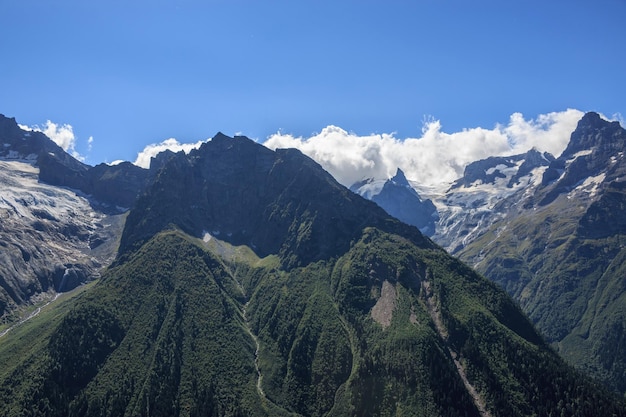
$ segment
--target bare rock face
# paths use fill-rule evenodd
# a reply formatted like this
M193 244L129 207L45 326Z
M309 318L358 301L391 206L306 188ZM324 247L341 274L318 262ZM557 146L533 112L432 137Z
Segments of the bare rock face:
M130 162L124 162L119 164L111 166L103 163L91 168L88 172L89 187L88 188L90 194L98 201L110 204L118 208L124 209L131 208L134 204L138 196L147 186L149 179L149 174L148 170L138 167Z
M55 153L41 153L37 159L37 165L40 169L39 179L49 184L73 188L91 196L102 206L114 211L123 211L131 207L140 193L147 185L149 178L149 171L136 166L129 162L125 162L117 165L100 164L94 167L87 166L72 158L68 159Z
M579 122L576 130L572 133L569 144L561 156L552 162L544 174L541 185L548 191L538 204L543 205L549 204L562 194L570 192L587 179L603 175L602 182L607 183L618 180L626 174L626 165L623 159L623 155L626 148L626 131L620 126L619 122L611 122L604 120L596 113L591 112L586 114Z

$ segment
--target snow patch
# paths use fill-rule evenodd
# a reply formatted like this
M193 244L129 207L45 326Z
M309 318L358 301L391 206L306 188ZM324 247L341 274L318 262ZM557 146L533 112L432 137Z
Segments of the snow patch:
M579 157L588 155L592 153L592 150L588 149L589 150L583 150L576 153L569 159L568 158L568 162L570 162L578 158Z
M370 200L381 192L387 180L385 179L377 179L369 178L371 179L364 180L362 185L352 190L365 198Z
M504 164L499 164L494 167L492 167L486 170L486 174L489 175L490 175L496 172L497 171L501 171L499 172L503 173L511 168Z
M577 192L586 192L592 197L596 195L601 185L604 181L606 177L606 173L600 173L599 175L587 178L579 185L572 191ZM570 198L570 196L567 197Z
M0 186L2 193L0 200L0 209L4 209L6 214L28 219L34 222L39 221L44 212L46 217L57 219L69 219L73 223L91 223L94 217L98 218L102 217L93 211L87 198L78 195L71 190L40 183L38 179L39 169L31 164L24 161L16 161L0 160Z

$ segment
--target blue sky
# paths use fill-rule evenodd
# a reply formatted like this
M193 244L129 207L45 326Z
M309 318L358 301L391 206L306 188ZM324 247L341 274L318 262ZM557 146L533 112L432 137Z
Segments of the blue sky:
M230 135L238 133L263 141L276 132L297 137L308 137L332 124L357 135L392 134L397 139L422 137L425 121L440 120L440 130L451 133L479 127L487 129L510 122L511 114L522 113L527 120L570 109L598 111L608 116L625 115L626 79L626 0L574 1L465 1L449 0L381 1L233 1L140 1L0 0L2 13L0 17L0 112L23 124L44 126L48 120L59 126L71 127L75 150L91 164L121 159L133 161L147 145L174 138L183 143L201 141L220 131Z

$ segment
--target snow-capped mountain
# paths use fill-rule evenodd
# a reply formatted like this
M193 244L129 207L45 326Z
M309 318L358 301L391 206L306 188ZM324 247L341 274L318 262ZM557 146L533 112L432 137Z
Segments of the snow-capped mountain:
M431 237L435 232L435 226L439 218L437 210L431 200L422 198L409 183L402 170L398 168L396 175L390 179L384 180L367 179L350 186L351 190L375 202L393 216L406 223L418 227L422 233Z
M456 255L502 286L516 299L549 341L564 357L608 383L620 392L626 391L624 372L626 368L626 325L626 289L623 278L626 273L626 250L623 243L626 232L626 131L618 122L607 122L595 113L587 113L579 122L565 151L545 168L540 182L528 187L520 197L514 196L504 199L501 204L509 207L506 217L496 220L483 234L468 242Z
M465 169L463 177L457 180L445 193L435 200L438 208L440 219L437 225L437 231L433 239L453 254L470 242L487 231L493 223L506 217L510 208L532 193L532 190L540 184L544 172L554 158L550 153L541 153L532 148L528 153L504 157L492 157L469 164Z
M544 171L555 158L550 154L531 149L527 153L505 157L493 157L471 163L465 169L464 175L456 181L444 192L408 181L400 168L391 179L367 179L350 186L351 190L377 203L390 214L406 223L417 226L424 233L451 252L456 252L466 243L482 233L496 220L506 215L506 207L511 204L510 197L517 194L521 198L532 188L540 184ZM501 204L506 198L509 204L502 206Z

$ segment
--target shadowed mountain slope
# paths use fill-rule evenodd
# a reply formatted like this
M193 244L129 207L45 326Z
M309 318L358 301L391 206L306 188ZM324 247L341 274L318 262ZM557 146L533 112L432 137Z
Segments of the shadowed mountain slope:
M274 152L244 137L231 138L219 133L210 141L188 155L179 152L167 162L145 194L138 200L136 208L130 213L125 231L122 237L121 253L140 245L155 233L172 224L199 238L208 233L234 244L250 246L259 256L279 254L283 267L289 268L332 257L347 250L352 240L356 238L365 226L374 226L390 231L403 229L419 245L434 245L415 228L408 228L390 217L376 205L355 195L339 184L314 161L295 149L280 149Z

